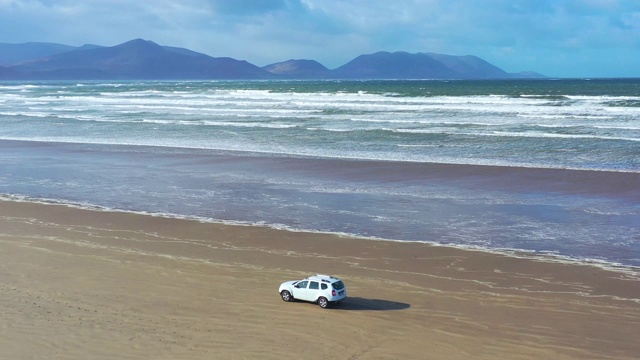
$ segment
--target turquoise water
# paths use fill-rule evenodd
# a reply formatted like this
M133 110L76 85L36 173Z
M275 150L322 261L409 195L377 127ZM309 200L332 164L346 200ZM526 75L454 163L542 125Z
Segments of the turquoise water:
M640 80L604 80L391 81L362 81L76 82L0 83L0 192L7 198L42 199L85 206L286 228L339 233L385 239L419 241L494 249L513 249L576 259L640 266L640 210L638 190L628 184L640 170ZM599 186L591 182L578 190L563 185L563 173L538 173L542 170L576 169L589 178L598 174ZM463 171L458 167L435 174L431 164L502 166L515 171ZM615 183L624 176L626 187L617 191Z

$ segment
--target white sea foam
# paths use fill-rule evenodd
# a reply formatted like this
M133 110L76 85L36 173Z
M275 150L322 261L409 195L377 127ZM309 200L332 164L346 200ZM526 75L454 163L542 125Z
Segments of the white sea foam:
M518 97L504 95L428 96L401 96L397 93L372 93L365 91L278 92L271 89L201 88L199 83L181 83L174 89L166 83L151 89L143 83L130 85L131 90L104 90L105 87L120 89L124 84L96 84L101 91L92 92L92 85L85 86L88 92L80 92L67 85L28 88L37 91L37 97L18 91L29 87L0 87L0 101L11 106L2 110L1 116L83 121L89 124L74 128L74 134L62 132L59 127L43 122L36 127L29 123L14 122L3 124L6 130L0 129L0 138L15 138L15 134L25 134L20 138L36 140L103 143L113 143L113 138L121 139L118 143L149 145L149 138L153 138L158 146L188 146L174 139L170 132L202 126L202 133L191 135L192 147L199 148L229 149L234 139L220 138L213 129L233 131L252 151L271 152L266 142L256 138L254 134L238 129L272 129L271 140L278 143L279 150L298 155L304 146L306 155L375 158L443 161L457 156L450 154L392 154L399 149L465 149L460 144L444 139L449 136L487 141L482 138L539 138L548 141L565 139L639 142L640 117L634 107L609 106L610 102L639 100L634 96L553 96L531 94ZM351 145L329 151L319 147L312 149L302 142L304 130L311 139L326 132L351 136ZM417 144L411 142L404 144L399 137L403 135L441 135L444 142ZM122 134L115 134L116 127L91 129L90 122L109 124L127 124ZM487 159L465 158L465 154L458 154L465 163L477 161L485 163ZM387 146L387 152L370 153L366 149ZM558 163L557 167L581 167L577 164ZM322 138L316 144L330 144L329 138ZM504 162L513 164L517 161L515 157ZM286 131L297 131L295 137ZM522 154L526 164L528 154ZM542 167L555 165L538 163ZM144 133L144 139L135 138ZM18 95L21 102L13 101ZM513 152L512 147L503 153Z

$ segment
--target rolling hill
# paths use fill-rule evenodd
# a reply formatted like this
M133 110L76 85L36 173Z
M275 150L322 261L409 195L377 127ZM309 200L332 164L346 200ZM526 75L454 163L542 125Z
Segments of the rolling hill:
M105 47L97 45L86 45L79 47L46 43L0 44L0 80L136 80L140 79L157 80L258 79L477 79L532 78L545 76L532 72L510 74L476 56L456 56L430 53L384 52L361 55L346 64L335 69L329 69L314 60L290 60L261 67L228 57L214 57L183 48L162 46L148 40L136 39L111 47Z

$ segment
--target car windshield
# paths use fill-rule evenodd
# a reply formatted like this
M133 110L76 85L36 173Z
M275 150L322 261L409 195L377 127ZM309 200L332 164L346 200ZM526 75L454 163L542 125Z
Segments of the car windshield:
M340 290L344 288L345 287L343 282L341 281L337 281L332 284L332 287L336 290Z

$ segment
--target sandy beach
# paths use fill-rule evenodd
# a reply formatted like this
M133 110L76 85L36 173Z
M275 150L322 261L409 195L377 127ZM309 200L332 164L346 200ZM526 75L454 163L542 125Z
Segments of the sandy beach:
M330 359L637 359L640 352L640 280L632 275L591 266L542 261L414 243L390 242L338 237L333 235L289 232L257 227L224 225L123 213L83 210L64 206L1 201L0 212L0 359L274 359L279 358ZM335 308L324 310L310 303L284 303L277 292L279 283L316 273L329 273L345 280L350 297Z

